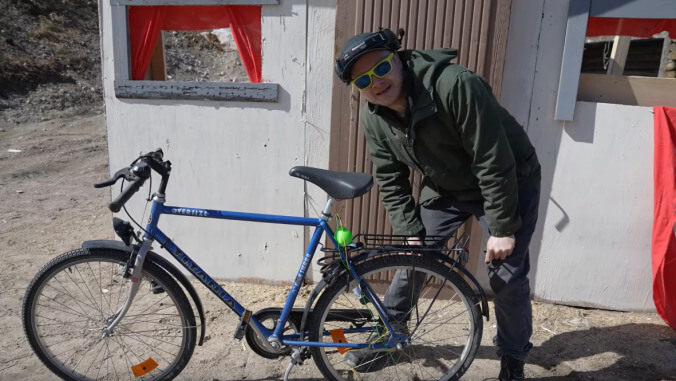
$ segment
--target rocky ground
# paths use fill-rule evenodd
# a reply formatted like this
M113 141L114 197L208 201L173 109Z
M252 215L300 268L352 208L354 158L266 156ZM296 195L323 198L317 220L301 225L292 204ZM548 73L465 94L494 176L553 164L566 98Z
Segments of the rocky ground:
M0 0L0 174L0 255L4 262L0 274L0 325L0 380L50 380L55 379L32 353L25 339L20 317L23 294L30 280L49 259L62 252L79 246L82 240L113 237L108 209L109 192L90 186L109 176L98 37L97 2L84 0ZM676 380L676 333L654 313L634 313L575 308L536 302L534 306L533 352L526 370L529 378L545 380ZM239 320L212 296L200 291L206 309L208 338L203 347L198 347L189 365L179 377L184 380L281 380L288 360L265 360L258 357L242 343L231 338ZM252 309L282 305L286 290L280 287L228 283L224 286ZM496 375L499 364L491 344L495 329L493 320L485 323L483 341L477 358L463 380L488 380ZM169 73L178 79L232 80L217 69L201 69L202 64L211 62L208 54L198 52L173 64L181 70ZM312 363L293 370L292 379L320 380L321 376ZM196 38L200 46L207 46L198 35L171 34L167 43L179 46L188 38Z
M103 109L98 23L98 6L96 0L71 0L49 1L27 0L0 0L0 25L0 123L12 125L49 119L57 116L74 115L93 112L101 113Z

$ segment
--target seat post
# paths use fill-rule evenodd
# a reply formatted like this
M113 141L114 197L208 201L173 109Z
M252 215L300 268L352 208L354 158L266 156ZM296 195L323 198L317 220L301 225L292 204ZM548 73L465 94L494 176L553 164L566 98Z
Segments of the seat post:
M331 216L331 211L333 203L334 203L335 199L328 195L328 199L325 207L323 211L322 212L321 218L326 221L330 220Z

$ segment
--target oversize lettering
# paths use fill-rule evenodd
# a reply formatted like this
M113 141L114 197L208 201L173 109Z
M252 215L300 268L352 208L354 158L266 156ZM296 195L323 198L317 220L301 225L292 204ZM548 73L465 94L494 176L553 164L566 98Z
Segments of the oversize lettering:
M189 216L193 216L206 217L209 215L207 211L199 209L185 208L172 208L171 211L172 214L184 215Z

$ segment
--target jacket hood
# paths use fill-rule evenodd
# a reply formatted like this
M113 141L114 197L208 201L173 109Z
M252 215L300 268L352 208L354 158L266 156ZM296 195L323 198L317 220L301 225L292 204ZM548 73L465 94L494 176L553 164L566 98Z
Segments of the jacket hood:
M412 70L421 81L428 86L434 83L439 72L450 63L451 60L457 58L457 49L446 48L431 50L409 50L400 52L401 56L406 63L410 70Z

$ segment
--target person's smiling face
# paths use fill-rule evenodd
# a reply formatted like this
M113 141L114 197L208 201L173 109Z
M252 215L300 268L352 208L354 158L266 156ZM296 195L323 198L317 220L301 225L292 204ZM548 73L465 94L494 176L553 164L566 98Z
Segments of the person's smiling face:
M387 107L400 112L404 110L406 105L405 94L403 88L403 68L399 56L395 53L391 60L392 70L389 74L381 78L371 75L372 85L360 91L363 96L371 103ZM352 79L356 78L372 69L392 53L386 50L376 50L365 54L356 61L351 69Z

